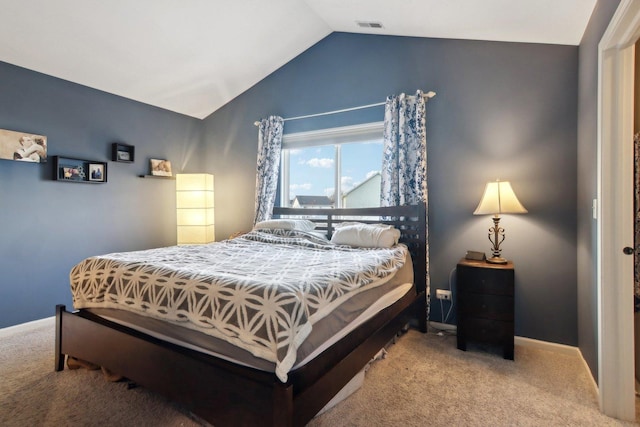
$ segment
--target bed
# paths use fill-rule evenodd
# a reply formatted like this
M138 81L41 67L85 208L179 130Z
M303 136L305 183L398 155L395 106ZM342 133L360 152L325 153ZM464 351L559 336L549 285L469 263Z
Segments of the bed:
M87 307L70 313L62 304L56 307L55 369L60 372L64 367L65 356L71 356L100 365L168 398L180 403L199 417L216 426L245 425L302 426L317 414L371 359L375 354L410 322L426 333L426 213L424 205L351 209L304 209L274 208L274 218L307 218L317 224L315 230L324 233L330 238L334 233L337 225L348 221L391 224L401 232L400 242L408 248L413 268L413 286L409 291L332 342L304 363L270 371L176 342L129 323L116 320Z

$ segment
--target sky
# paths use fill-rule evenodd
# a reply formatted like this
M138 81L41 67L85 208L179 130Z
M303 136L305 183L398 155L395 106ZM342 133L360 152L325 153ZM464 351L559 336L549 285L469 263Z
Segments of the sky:
M335 188L335 145L324 145L290 150L290 199L298 195L321 195L332 196ZM374 173L381 171L382 155L382 141L347 144L342 144L341 149L342 164L341 173L341 186L343 194L365 180Z

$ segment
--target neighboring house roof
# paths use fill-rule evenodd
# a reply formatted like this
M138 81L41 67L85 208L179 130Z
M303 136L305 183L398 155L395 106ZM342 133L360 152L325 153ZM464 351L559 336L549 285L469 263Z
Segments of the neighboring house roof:
M378 176L382 176L380 172L376 172L366 179L358 184L348 191L342 194L342 197L344 197L361 187L373 179Z
M294 203L296 199L300 206L333 206L333 203L329 197L325 196L309 196L301 195L294 198Z

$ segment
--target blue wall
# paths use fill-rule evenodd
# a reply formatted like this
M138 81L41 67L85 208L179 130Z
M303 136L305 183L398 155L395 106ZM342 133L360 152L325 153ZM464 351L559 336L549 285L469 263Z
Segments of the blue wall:
M577 112L578 47L566 46L414 38L333 33L207 118L204 124L204 159L216 177L216 232L219 239L236 231L249 229L253 220L257 134L253 121L273 114L290 117L380 102L388 95L420 89L437 91L437 96L427 104L427 122L432 296L437 288L446 288L450 271L468 248L488 252L487 229L492 224L489 217L472 216L487 181L496 179L509 180L529 214L520 216L504 216L502 222L507 234L503 254L516 263L516 335L577 346L576 234ZM382 108L309 120L285 123L285 132L382 120ZM440 305L433 304L432 320L440 321Z
M467 249L488 251L487 231L491 218L472 216L486 182L498 178L509 180L530 214L502 218L507 234L503 254L516 262L516 335L577 346L576 236L577 114L578 47L397 37L333 33L204 120L193 119L6 64L0 63L0 128L48 135L50 156L55 154L107 161L111 142L118 141L136 145L136 164L109 163L109 183L97 185L52 182L50 166L0 160L0 224L4 225L0 259L3 282L0 286L0 327L52 315L55 303L69 303L68 271L79 259L95 254L175 244L174 182L136 178L147 171L149 157L170 158L176 171L206 171L216 174L216 233L219 240L234 232L249 229L253 221L257 138L254 120L273 114L289 117L384 101L386 95L423 89L437 91L437 97L428 102L427 121L432 292L446 287L450 271ZM382 120L381 107L347 114L286 123L285 132ZM440 320L439 304L434 304L432 320Z
M52 162L37 165L0 159L0 328L53 315L55 303L71 304L68 275L72 266L85 257L103 253L148 248L175 244L175 181L140 179L137 175L148 173L148 158L166 158L172 161L174 171L197 171L202 165L193 154L200 150L202 122L198 120L0 62L0 128L47 135L49 156L57 155L109 162L112 141L133 144L137 151L135 164L108 162L108 182L104 184L69 183L52 181Z

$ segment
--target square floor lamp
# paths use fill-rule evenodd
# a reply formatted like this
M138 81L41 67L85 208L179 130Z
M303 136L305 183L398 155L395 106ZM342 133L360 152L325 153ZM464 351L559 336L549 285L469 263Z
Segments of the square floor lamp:
M501 256L501 250L500 246L505 238L504 228L499 227L500 214L519 214L528 212L522 205L517 198L509 182L496 180L497 181L487 183L481 200L473 214L476 215L493 214L493 218L494 226L489 229L488 239L493 243L492 252L492 257L486 260L487 262L497 264L506 264L507 260Z
M199 244L205 244L215 241L214 206L214 177L210 174L176 174L177 239L178 245Z

